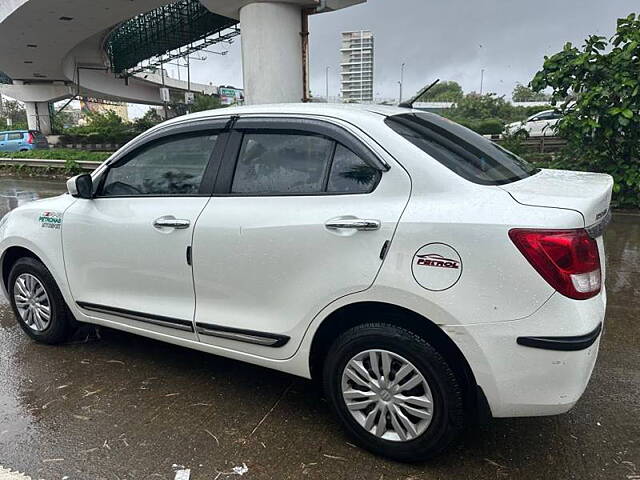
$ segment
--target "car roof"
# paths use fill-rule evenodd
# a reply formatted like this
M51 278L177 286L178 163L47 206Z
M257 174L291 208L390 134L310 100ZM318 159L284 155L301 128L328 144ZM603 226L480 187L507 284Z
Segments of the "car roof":
M27 133L30 131L28 130L8 130L6 131L0 131L0 134L17 133Z
M307 103L288 103L284 104L270 104L228 107L199 112L174 118L160 125L166 126L175 123L206 118L214 118L219 116L246 115L274 114L305 115L318 115L338 118L351 117L361 115L390 116L415 111L410 109L395 106L360 104Z

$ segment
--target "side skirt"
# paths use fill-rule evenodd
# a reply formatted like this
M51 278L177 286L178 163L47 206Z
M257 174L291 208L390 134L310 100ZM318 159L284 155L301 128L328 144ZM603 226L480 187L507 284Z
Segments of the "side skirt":
M197 323L195 331L201 335L222 338L235 341L265 346L275 348L284 346L291 338L287 336L274 334L250 330L239 329L228 327L209 324ZM173 329L190 332L194 332L193 324L191 321L138 312L120 308L84 302L77 302L77 305L84 310L94 312L117 316L123 318Z
M200 335L210 336L232 340L275 348L284 346L291 338L287 336L249 330L246 330L201 323L196 323L196 332Z
M83 309L89 311L113 315L132 320L169 328L190 332L194 332L193 325L191 321L138 312L128 310L114 307L95 304L84 302L77 302L78 306Z

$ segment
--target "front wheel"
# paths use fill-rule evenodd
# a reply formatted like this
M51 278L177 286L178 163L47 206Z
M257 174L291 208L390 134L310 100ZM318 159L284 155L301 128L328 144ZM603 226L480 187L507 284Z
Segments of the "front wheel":
M463 427L462 390L453 371L439 352L421 337L403 328L390 324L376 323L354 327L340 336L331 347L324 366L323 376L325 392L334 411L355 441L370 451L399 461L412 462L424 460L441 452L458 436Z
M12 308L20 326L32 338L40 343L55 344L60 343L68 339L74 331L75 322L51 273L41 262L33 258L27 257L17 260L11 270L8 280L8 292Z

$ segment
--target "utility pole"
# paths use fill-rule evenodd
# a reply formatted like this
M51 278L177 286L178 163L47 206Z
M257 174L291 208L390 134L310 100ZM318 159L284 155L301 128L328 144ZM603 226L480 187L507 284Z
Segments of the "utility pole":
M165 84L164 65L161 61L160 65L162 82L163 89L166 88ZM163 100L164 120L168 120L168 112L167 103L165 99L163 97Z
M326 100L328 104L329 102L329 72L330 68L328 65L326 68Z
M481 73L480 90L480 95L484 94L483 93L483 87L484 75L485 69L481 69Z
M405 63L402 63L401 68L401 72L399 84L399 103L402 103L403 95L403 89L404 75Z

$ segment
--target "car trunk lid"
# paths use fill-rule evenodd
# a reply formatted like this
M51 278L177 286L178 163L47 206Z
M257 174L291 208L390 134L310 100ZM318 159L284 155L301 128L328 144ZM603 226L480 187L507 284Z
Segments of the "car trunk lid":
M584 217L585 228L601 222L608 216L613 186L613 180L610 175L604 174L559 170L543 169L538 173L525 179L509 184L500 187L511 195L517 202L525 205L567 209L577 211Z

